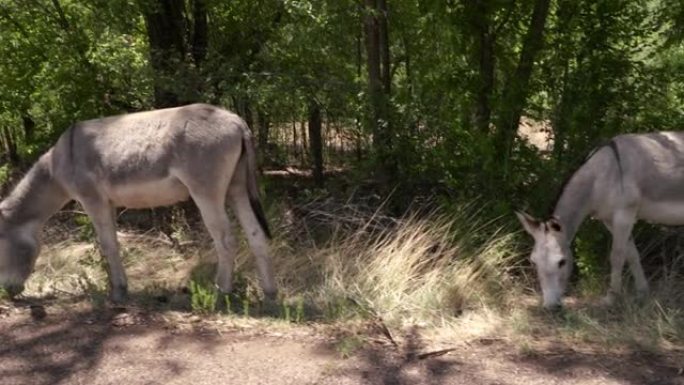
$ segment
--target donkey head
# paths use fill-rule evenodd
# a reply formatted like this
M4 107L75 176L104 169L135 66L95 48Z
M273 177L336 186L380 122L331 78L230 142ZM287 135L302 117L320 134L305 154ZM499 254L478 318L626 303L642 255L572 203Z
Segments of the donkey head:
M33 234L21 227L12 226L0 211L0 287L4 288L12 296L19 294L23 289L24 283L32 272L35 261L39 253L39 245L37 240Z
M558 219L554 217L546 221L540 221L525 213L516 212L517 217L525 229L534 239L534 246L530 259L536 269L541 287L543 298L543 307L551 309L560 308L562 296L565 292L572 269L573 256L563 228Z

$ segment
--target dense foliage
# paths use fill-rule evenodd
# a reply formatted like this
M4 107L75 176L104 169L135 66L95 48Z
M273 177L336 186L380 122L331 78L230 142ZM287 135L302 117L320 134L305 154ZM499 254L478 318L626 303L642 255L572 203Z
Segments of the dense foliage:
M441 1L377 0L0 0L0 178L26 166L75 120L201 101L225 106L239 112L256 131L266 167L295 165L313 169L318 183L323 185L323 169L341 166L360 179L380 181L381 194L392 190L403 206L415 193L434 194L456 201L480 196L502 208L531 206L532 211L542 212L553 198L553 187L594 145L619 132L680 129L684 120L684 7L675 0L447 0ZM554 141L548 152L520 137L518 127L522 120L549 131Z

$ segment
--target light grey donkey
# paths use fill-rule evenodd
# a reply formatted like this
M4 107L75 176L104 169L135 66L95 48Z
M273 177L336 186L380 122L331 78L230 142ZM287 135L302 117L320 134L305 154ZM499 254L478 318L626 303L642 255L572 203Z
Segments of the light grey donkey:
M101 251L107 261L110 285L110 299L115 302L125 301L127 294L127 278L121 261L116 232L115 207L146 208L173 204L192 197L213 240L218 256L216 283L222 293L231 293L236 242L225 207L227 200L240 222L251 249L256 257L263 291L268 300L277 296L273 268L268 249L269 230L258 196L254 147L250 131L245 122L236 115L220 108L202 104L186 106L110 117L76 123L61 135L56 144L42 156L0 205L0 284L14 294L22 291L24 283L31 273L40 250L39 234L46 220L71 200L77 200L91 219L96 231Z
M657 224L670 225L684 225L684 132L661 132L657 133L619 135L590 154L583 165L570 177L560 194L551 218L545 221L538 220L524 213L516 213L525 230L532 235L535 241L531 259L536 268L543 295L543 305L548 308L559 307L571 273L573 258L570 245L582 221L590 215L601 221L612 234L610 288L603 302L610 305L621 292L623 268L626 260L635 281L635 287L639 296L645 296L648 292L648 284L640 262L640 257L631 234L635 222L640 219Z

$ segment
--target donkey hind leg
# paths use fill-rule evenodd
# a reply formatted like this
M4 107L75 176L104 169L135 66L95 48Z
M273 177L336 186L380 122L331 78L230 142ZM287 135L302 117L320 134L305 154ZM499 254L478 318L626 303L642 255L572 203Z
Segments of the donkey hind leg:
M107 261L110 286L110 298L113 303L122 303L126 301L127 297L127 277L120 257L119 246L116 234L115 213L115 209L110 203L99 200L81 202L82 206L92 221L96 232L101 252Z
M633 255L636 248L633 251L630 246L631 233L636 217L632 212L626 211L617 211L613 217L611 223L603 222L610 231L612 235L612 240L610 256L611 273L610 278L610 287L606 295L603 300L604 304L611 305L615 302L616 297L620 295L622 291L622 277L625 260L630 257L630 265L632 265ZM635 258L638 260L638 251Z
M277 295L277 289L274 276L274 270L268 247L268 240L250 204L248 193L244 187L232 185L229 191L231 208L237 217L242 227L247 239L251 250L255 256L261 280L261 284L264 295L267 300L272 301L276 299Z
M193 199L198 207L206 227L212 238L217 254L217 266L215 282L219 290L222 294L228 294L232 292L233 286L233 273L236 250L236 241L232 230L232 226L225 209L225 199L221 194L212 199L204 196L193 195Z

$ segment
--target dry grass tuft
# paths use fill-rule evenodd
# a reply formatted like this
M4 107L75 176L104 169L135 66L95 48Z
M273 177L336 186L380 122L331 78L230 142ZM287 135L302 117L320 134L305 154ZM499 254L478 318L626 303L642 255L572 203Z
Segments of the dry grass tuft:
M146 233L118 232L121 248L122 259L128 275L129 287L132 292L171 290L186 285L192 271L203 261L210 257L208 248L190 247L182 250L172 247L166 239L151 230ZM56 294L76 296L97 293L104 294L107 288L106 263L99 253L93 240L81 240L68 238L52 243L47 241L36 264L35 271L27 283L26 291L28 295L45 296Z
M466 311L486 307L503 308L523 287L517 262L521 259L513 252L514 236L498 228L496 223L483 223L471 206L449 217L436 214L410 215L398 219L385 217L378 212L347 204L328 210L329 202L325 208L311 207L300 211L297 220L285 218L300 225L291 227L292 231L281 232L280 247L277 253L278 271L288 271L282 286L294 290L287 295L303 295L325 315L336 317L361 315L379 317L388 323L401 327L418 324L428 326L441 325ZM317 241L314 233L326 228L330 235L325 241ZM299 244L298 248L290 248L291 244Z

